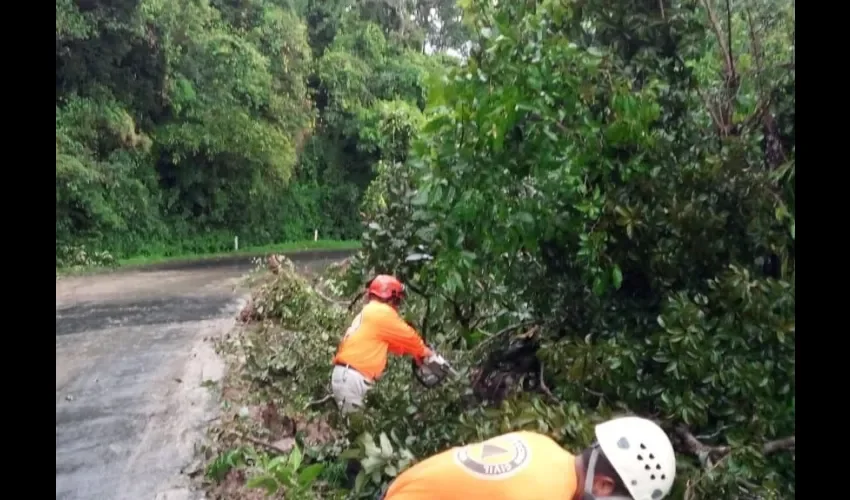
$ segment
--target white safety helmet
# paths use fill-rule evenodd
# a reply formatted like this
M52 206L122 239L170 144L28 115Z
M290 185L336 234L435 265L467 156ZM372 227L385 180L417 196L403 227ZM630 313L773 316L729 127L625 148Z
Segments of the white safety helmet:
M637 417L623 417L610 420L596 426L595 433L598 446L622 480L633 500L660 500L670 493L675 477L676 461L673 446L665 432L656 424L649 420ZM595 449L587 466L587 478L585 486L585 498L594 498L592 494L593 475L598 454Z

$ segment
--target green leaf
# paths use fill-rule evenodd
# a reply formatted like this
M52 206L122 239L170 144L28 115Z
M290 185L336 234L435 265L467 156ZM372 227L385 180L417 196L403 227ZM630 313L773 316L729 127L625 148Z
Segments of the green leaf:
M423 206L427 204L428 200L428 194L427 190L419 189L416 194L410 201L411 205L416 206Z
M532 215L526 212L520 212L516 214L516 218L521 222L528 224L532 224L534 221L534 219Z
M598 276L593 279L592 289L593 293L598 296L602 296L605 291L605 284L601 277Z
M275 469L287 463L289 457L285 455L280 455L270 460L266 466L266 469L271 470Z
M365 433L360 437L361 442L364 446L365 451L367 456L375 456L380 455L380 450L374 441L370 433Z
M368 479L368 475L365 470L361 470L358 474L355 480L354 488L354 492L357 493L361 492L366 483Z
M324 469L325 465L321 463L315 463L303 469L299 474L298 479L298 483L304 486L312 484L315 479L319 476Z
M379 437L380 441L381 452L381 456L386 459L390 459L393 455L393 448L391 443L389 439L386 434L382 432Z
M289 467L279 467L272 472L275 478L279 483L284 485L289 484L293 477L294 473L296 469Z
M351 448L344 451L338 455L338 458L343 459L354 459L361 458L361 450L357 448Z
M462 278L458 271L452 269L446 277L445 283L446 289L449 293L453 294L463 289L463 283Z
M275 493L279 487L279 483L275 479L275 478L267 474L263 474L250 478L246 483L247 488L260 488L264 489L269 493Z
M621 286L623 278L622 272L619 266L615 265L612 271L612 282L615 289L619 290Z
M587 53L595 57L600 57L604 54L603 53L600 49L594 46L591 46L587 48Z
M360 462L363 467L363 469L367 474L371 474L375 470L380 468L385 462L378 456L370 456Z
M428 134L433 133L444 127L451 125L451 118L449 115L443 114L432 119L426 123L422 129L422 133Z
M303 457L301 452L297 444L290 453L288 463L293 470L297 470L300 466Z

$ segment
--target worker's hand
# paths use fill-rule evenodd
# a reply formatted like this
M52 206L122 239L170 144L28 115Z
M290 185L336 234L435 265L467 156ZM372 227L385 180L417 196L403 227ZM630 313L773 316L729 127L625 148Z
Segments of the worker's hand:
M426 354L422 357L414 357L414 360L417 366L421 366L423 362L428 362L426 361L436 354L435 353L429 346L427 349L426 347Z
M420 366L429 358L431 354L429 354L423 357L414 357L414 360L417 366Z
M448 364L446 360L440 355L432 351L430 355L425 358L425 363L431 365L438 365L442 366Z

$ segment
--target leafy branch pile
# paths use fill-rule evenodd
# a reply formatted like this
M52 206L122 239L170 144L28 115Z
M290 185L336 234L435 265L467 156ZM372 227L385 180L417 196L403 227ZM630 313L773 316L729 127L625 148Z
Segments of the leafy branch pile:
M309 408L316 398L320 400L327 393L329 361L335 351L336 331L343 327L346 315L344 308L327 303L324 294L313 288L306 278L297 275L292 262L282 256L270 256L266 262L256 264L270 270L255 274L251 280L255 290L239 317L241 326L217 344L217 348L231 366L222 388L224 410L219 423L210 429L214 447L207 450L208 461L205 477L212 498L261 498L259 487L273 492L286 490L287 498L315 498L314 483L319 473L322 480L316 491L332 490L341 475L335 468L321 465L329 452L333 457L340 453L339 433Z
M315 498L372 497L415 458L431 454L454 442L481 438L512 428L518 422L576 442L589 443L592 429L576 404L554 409L529 399L528 404L506 403L498 409L479 405L465 377L430 391L412 384L408 359L391 358L386 375L369 395L370 412L348 418L339 417L329 397L330 365L340 334L352 317L342 296L333 291L346 288L338 267L311 281L295 273L292 263L285 261L257 277L252 299L240 315L246 325L219 343L219 349L236 368L231 370L223 392L226 411L221 423L212 429L216 444L206 471L213 496L234 498L233 481L248 487L240 495L250 495L251 488L262 488L275 493L286 492L287 498ZM297 461L310 469L305 478L322 469L308 490L287 458L297 452ZM458 366L468 366L475 353L459 351L445 351ZM412 320L423 310L424 302L412 298L406 310ZM351 459L363 463L359 474L344 475Z
M250 313L247 318L260 324L260 331L252 340L246 351L246 365L255 380L261 383L273 384L275 380L284 380L291 386L280 395L285 396L288 403L306 404L312 397L323 396L328 383L327 366L336 349L338 338L337 332L345 327L346 311L341 307L327 305L323 297L303 278L297 275L290 263L283 265L281 270L269 280L259 286L249 307Z
M372 497L411 461L449 446L516 428L540 429L574 451L591 441L592 423L626 411L655 419L671 434L680 457L674 498L793 498L795 494L795 98L794 9L790 2L614 2L595 0L575 3L462 1L466 25L481 35L466 64L432 85L426 122L407 156L383 162L364 199L364 248L338 283L320 283L321 294L292 273L277 274L254 303L266 302L263 324L241 341L244 351L266 359L284 344L298 366L269 376L262 394L292 419L325 422L335 431L321 446L305 445L305 455L329 465L314 485L313 494L326 499L352 486L354 499ZM345 422L316 399L328 385L332 352L347 323L344 302L376 271L397 274L415 290L403 311L463 373L461 379L427 392L412 381L408 361L396 359L372 393L365 414ZM357 480L346 483L341 472L347 459L361 460ZM257 389L261 378L246 373Z
M115 266L117 263L116 259L107 251L90 251L83 245L78 245L74 246L65 246L57 247L56 260L56 266L57 272L61 269L80 269L90 267L100 267Z

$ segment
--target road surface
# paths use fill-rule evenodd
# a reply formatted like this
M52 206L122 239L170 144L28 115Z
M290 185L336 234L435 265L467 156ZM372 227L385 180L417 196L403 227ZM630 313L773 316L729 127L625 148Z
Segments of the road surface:
M241 288L242 278L251 268L246 261L180 270L138 271L57 280L56 311L56 500L174 500L203 498L200 492L190 491L188 478L181 470L194 460L196 444L202 439L205 428L217 413L217 401L203 382L220 380L224 368L208 339L227 332L247 299L247 291ZM309 254L295 259L296 265L316 270L343 256L336 254Z

